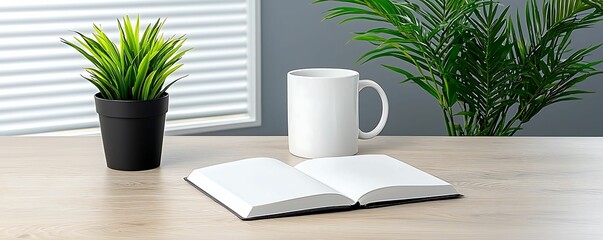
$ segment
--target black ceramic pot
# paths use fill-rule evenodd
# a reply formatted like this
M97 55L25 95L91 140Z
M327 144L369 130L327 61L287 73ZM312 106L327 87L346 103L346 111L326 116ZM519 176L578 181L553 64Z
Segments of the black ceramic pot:
M96 110L99 115L101 133L107 165L110 169L130 171L146 170L156 168L160 166L165 122L165 117L168 110L168 104L169 96L166 92L161 98L148 101L124 100L108 100L101 97L100 93L96 93L95 98Z

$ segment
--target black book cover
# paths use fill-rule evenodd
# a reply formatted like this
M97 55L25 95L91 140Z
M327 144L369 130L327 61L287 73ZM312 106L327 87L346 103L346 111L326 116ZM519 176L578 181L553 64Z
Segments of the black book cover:
M365 205L360 205L359 203L349 206L327 207L295 211L262 216L247 218L242 217L226 205L221 202L190 181L185 177L184 180L214 201L222 206L228 210L240 219L245 221L284 217L296 216L313 214L334 212L354 210L354 209L371 208L385 207L395 205L428 201L442 200L462 197L464 195L458 194L448 195L442 196L421 198L400 200L388 201L373 203Z

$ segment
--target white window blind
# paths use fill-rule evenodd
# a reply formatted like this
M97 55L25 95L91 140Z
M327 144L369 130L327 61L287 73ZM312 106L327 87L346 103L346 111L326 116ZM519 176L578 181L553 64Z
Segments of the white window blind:
M259 125L259 0L136 0L132 1L110 0L89 0L83 1L61 0L20 0L16 1L3 1L0 5L0 135L85 135L98 133L98 119L94 106L93 95L97 92L93 85L79 76L86 73L81 68L93 66L73 49L59 42L61 38L72 40L74 33L69 30L76 30L87 35L91 33L93 23L100 25L113 41L118 41L117 20L128 14L134 19L138 14L144 27L158 18L168 18L164 27L165 36L186 34L188 40L183 48L194 48L180 60L185 65L167 80L189 74L170 88L170 107L167 117L166 130L167 134L180 134Z

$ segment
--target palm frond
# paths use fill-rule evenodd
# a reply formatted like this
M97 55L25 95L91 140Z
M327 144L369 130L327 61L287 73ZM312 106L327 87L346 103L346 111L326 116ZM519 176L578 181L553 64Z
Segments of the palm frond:
M602 62L586 62L585 58L600 46L571 50L571 34L578 30L589 28L594 24L603 20L603 12L599 11L600 4L593 1L571 0L565 0L545 1L540 7L535 0L529 0L526 6L525 22L517 21L517 28L513 37L516 42L520 42L522 50L516 47L515 53L516 65L525 66L520 73L522 79L515 88L524 90L519 97L519 109L516 118L521 124L529 121L545 107L560 101L579 100L576 95L588 92L574 89L577 84L593 76L600 74L594 67ZM522 24L529 34L528 41L521 40Z
M469 27L464 41L466 50L462 52L458 62L459 68L460 93L462 112L468 113L463 115L466 122L470 122L473 126L461 134L466 135L497 135L503 130L501 124L501 116L507 113L512 104L513 93L511 87L516 78L513 73L517 70L510 57L513 49L510 40L510 31L506 15L509 9L508 7L501 10L499 4L489 4L481 7L469 21Z

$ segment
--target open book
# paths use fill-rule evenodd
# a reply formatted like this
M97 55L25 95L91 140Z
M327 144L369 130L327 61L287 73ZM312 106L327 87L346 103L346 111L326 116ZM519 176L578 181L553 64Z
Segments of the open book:
M359 155L348 157L322 158L307 160L293 167L275 159L267 158L251 158L207 167L194 170L185 180L244 220L249 220L327 211L372 207L419 201L452 198L462 196L449 183L386 155Z

